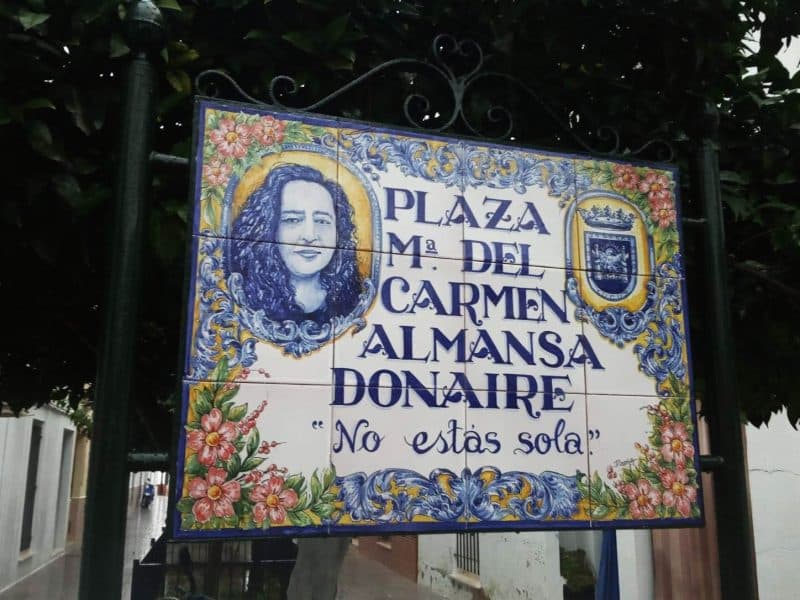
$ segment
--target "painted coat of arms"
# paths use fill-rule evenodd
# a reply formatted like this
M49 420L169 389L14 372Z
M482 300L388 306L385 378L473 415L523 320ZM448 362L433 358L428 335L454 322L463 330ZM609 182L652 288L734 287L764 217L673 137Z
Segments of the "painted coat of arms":
M265 110L252 106L199 100L193 174L194 225L174 535L185 538L479 530L557 529L570 527L701 524L695 417L692 399L674 170L650 165L637 166L388 130L377 126Z

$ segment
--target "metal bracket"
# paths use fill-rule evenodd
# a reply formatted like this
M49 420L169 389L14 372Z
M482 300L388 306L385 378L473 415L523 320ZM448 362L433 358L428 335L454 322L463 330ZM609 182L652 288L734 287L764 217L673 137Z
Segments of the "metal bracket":
M700 468L702 472L713 472L721 470L726 465L724 457L716 455L700 455L699 458Z
M304 112L321 111L334 100L385 72L400 69L406 73L414 73L410 81L427 76L445 83L450 92L450 100L436 112L430 98L420 92L411 92L404 98L402 108L406 123L413 128L429 132L448 132L459 127L468 134L491 140L514 140L514 116L507 104L490 102L484 114L486 121L502 130L501 134L491 136L477 126L465 107L476 82L490 80L504 84L497 88L507 90L510 86L532 101L538 109L561 130L562 134L584 151L613 158L634 158L648 151L653 152L660 161L669 162L674 161L675 151L670 142L656 137L633 149L621 148L620 134L616 128L605 125L598 128L594 133L595 138L603 147L595 145L577 133L571 120L566 120L530 86L510 74L484 69L487 60L480 45L472 39L458 40L449 34L438 34L431 45L433 61L410 58L397 58L382 63L317 101L303 106L292 106L285 104L282 98L295 96L301 87L294 78L286 75L278 75L270 81L267 100L261 100L245 92L235 79L226 72L216 69L202 71L195 78L195 88L200 94L216 97L220 88L219 83L227 84L243 99L254 104ZM435 112L446 116L441 118L442 124L437 126L426 125L429 115ZM461 69L454 68L453 63L461 65Z

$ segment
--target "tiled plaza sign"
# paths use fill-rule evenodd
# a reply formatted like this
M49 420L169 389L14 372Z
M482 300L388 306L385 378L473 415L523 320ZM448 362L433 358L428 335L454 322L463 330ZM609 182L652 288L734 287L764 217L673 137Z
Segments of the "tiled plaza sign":
M402 132L345 121L266 111L249 106L199 101L194 162L194 227L174 534L181 537L366 533L690 525L702 522L675 170L661 166L616 162Z

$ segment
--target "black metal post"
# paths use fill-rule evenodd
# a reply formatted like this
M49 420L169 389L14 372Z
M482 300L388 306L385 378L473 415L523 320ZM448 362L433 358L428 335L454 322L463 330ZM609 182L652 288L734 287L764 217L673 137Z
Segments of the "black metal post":
M113 600L121 597L128 490L127 450L129 413L133 397L136 330L149 183L149 157L151 148L156 82L156 72L148 57L149 53L160 48L163 41L162 16L151 1L138 1L128 5L126 31L132 58L126 77L124 106L122 111L120 155L116 178L111 234L109 279L106 296L94 408L94 431L91 450L80 576L80 600Z
M724 460L713 473L720 573L722 597L726 599L757 599L757 585L751 515L746 472L742 425L737 394L735 358L731 323L730 304L717 145L719 118L717 107L707 101L702 114L702 138L695 154L695 180L707 223L704 240L708 338L710 368L707 372L707 399L704 405L708 414L712 451Z

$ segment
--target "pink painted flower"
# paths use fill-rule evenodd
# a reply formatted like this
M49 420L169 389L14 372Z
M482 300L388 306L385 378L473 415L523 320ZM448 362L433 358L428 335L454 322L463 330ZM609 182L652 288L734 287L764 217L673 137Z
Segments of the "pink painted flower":
M189 495L196 500L193 506L192 511L197 522L202 523L208 522L213 515L220 517L233 517L234 513L233 503L239 500L241 492L240 484L235 481L226 481L227 473L223 468L210 467L205 479L197 477L188 482Z
M224 186L228 183L231 172L231 168L228 164L217 159L208 164L203 165L203 177L210 186Z
M292 508L298 504L298 494L292 489L288 488L284 489L284 481L283 477L272 475L265 484L255 486L250 493L250 499L256 503L253 507L253 520L257 523L261 523L268 518L270 522L275 524L283 522L287 515L286 510Z
M614 165L613 171L616 178L613 184L616 188L621 189L636 190L640 183L640 178L633 167L629 165Z
M201 430L190 430L187 434L187 445L197 453L200 464L210 467L214 465L217 460L226 461L234 454L235 448L234 443L238 434L236 426L230 422L223 422L222 412L217 408L213 408L209 413L201 417Z
M685 425L679 422L670 422L661 427L661 436L662 444L661 453L665 462L674 462L680 466L685 465L686 458L691 459L694 455L694 448Z
M246 155L248 147L252 140L252 135L251 128L245 124L238 124L232 119L221 119L219 123L218 128L210 132L209 136L211 140L217 147L218 152L223 156L232 156L236 158L241 158Z
M660 228L666 228L675 222L676 218L676 211L672 199L668 197L669 198L661 199L651 203L651 218Z
M263 117L253 125L252 131L253 135L258 142L264 146L269 146L280 143L284 137L284 131L285 127L284 123L269 115Z
M629 507L631 514L635 519L648 518L656 517L655 508L661 504L661 494L645 479L640 479L636 484L630 483L624 485L621 491L627 498L630 502Z
M670 507L675 506L680 514L685 517L691 516L691 507L697 496L696 487L688 484L688 475L684 469L679 468L674 471L663 471L660 476L661 482L664 489L663 496L663 505Z
M639 183L639 191L648 195L648 199L651 205L658 200L667 200L671 199L670 183L668 179L665 175L650 171L646 175Z

